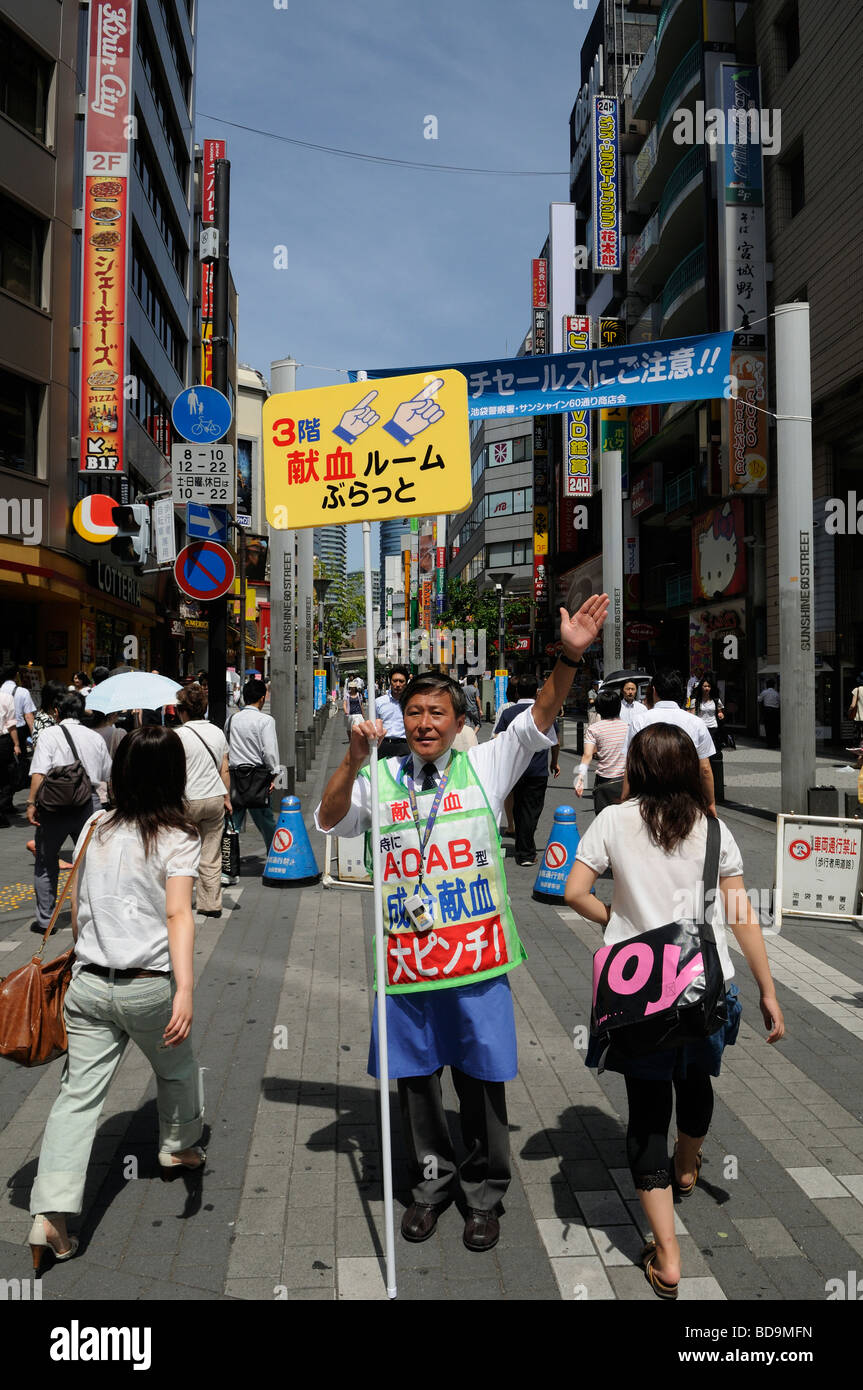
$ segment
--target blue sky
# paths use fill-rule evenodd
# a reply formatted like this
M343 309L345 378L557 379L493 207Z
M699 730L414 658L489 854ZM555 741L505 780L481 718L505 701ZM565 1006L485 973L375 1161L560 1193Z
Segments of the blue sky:
M547 234L549 202L568 200L568 117L578 89L580 48L593 10L576 9L571 0L399 0L289 0L282 10L268 0L199 0L196 140L225 137L231 166L231 263L240 298L239 356L268 375L270 361L291 354L301 363L330 369L476 360L514 353L529 325L530 262ZM541 178L420 171L311 151L234 128L224 120L303 140L397 159L497 169L561 171ZM341 383L345 376L304 367L298 373L298 389ZM360 527L349 528L349 568L361 565ZM287 247L288 269L274 268L275 247ZM427 116L437 118L437 139L424 138Z

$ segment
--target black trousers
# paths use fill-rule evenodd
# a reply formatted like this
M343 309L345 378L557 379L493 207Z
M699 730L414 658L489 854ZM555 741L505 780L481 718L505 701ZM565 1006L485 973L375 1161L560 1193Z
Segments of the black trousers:
M646 1190L669 1187L671 1181L668 1150L668 1133L672 1115L673 1099L676 1099L677 1129L693 1139L707 1134L713 1110L713 1091L709 1073L689 1066L685 1079L654 1080L626 1077L629 1114L626 1141L628 1162L635 1186Z
M769 707L765 705L763 710L766 744L768 748L779 748L780 712L779 707Z
M623 785L623 778L606 778L596 774L594 782L594 810L597 815L608 806L619 804L621 800Z
M398 1079L398 1090L404 1135L411 1169L412 1196L415 1202L438 1206L454 1197L457 1174L468 1206L474 1210L492 1211L505 1194L511 1180L510 1149L504 1083L482 1081L451 1067L452 1078L459 1099L461 1130L467 1154L461 1165L457 1166L442 1099L441 1084L442 1068L429 1076Z
M543 808L547 785L547 778L522 776L515 784L513 791L513 816L515 827L515 857L529 859L534 857L537 852L534 838L537 825Z

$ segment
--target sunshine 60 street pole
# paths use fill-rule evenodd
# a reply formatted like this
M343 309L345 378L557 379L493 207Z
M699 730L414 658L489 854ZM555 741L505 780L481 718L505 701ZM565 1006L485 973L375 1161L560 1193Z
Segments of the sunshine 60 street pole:
M805 813L808 808L808 790L815 785L815 704L812 445L809 327L809 303L790 303L775 307L779 609L781 748L781 810Z
M212 385L224 395L228 397L229 254L230 161L215 160L214 224L219 234L219 253L213 268ZM209 719L220 728L224 726L226 715L227 629L227 597L222 597L207 604L208 624L208 673ZM240 671L244 669L245 648L243 624L241 620Z
M296 723L295 704L296 689L295 660L296 625L295 616L295 530L278 529L269 524L271 601L271 714L275 721L278 747L287 770L287 794L294 794L296 765L295 744ZM272 394L296 390L296 361L290 357L271 363L270 377Z

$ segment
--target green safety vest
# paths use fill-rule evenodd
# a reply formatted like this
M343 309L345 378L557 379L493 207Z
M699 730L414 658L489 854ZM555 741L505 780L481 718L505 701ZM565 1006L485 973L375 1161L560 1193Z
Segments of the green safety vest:
M387 969L386 993L396 994L449 988L488 980L509 971L527 958L517 931L508 896L498 827L483 789L465 752L453 752L448 766L448 779L425 854L422 892L435 920L430 932L417 933L403 909L404 900L417 891L421 865L420 844L435 793L415 790L421 829L415 823L406 786L394 777L387 760L379 760L381 887ZM371 872L371 834L366 835L366 857ZM369 778L368 767L359 774Z

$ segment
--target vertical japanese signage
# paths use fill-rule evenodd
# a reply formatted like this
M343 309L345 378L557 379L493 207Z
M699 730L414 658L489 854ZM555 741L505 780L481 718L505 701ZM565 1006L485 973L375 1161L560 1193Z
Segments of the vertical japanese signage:
M548 262L544 259L533 259L532 264L532 308L548 308Z
M622 270L619 129L619 105L615 97L599 96L594 98L593 121L593 267L595 274Z
M619 451L621 455L622 488L625 493L629 487L628 464L628 442L627 411L625 407L612 407L600 409L600 453ZM613 347L621 345L625 342L625 321L614 318L599 318L598 347Z
M79 471L91 473L119 473L123 471L124 383L126 360L126 291L129 231L127 206L131 125L131 57L135 31L135 0L120 6L112 0L91 0L89 19L88 72L86 101L82 249L80 436Z
M722 413L722 443L727 462L725 491L735 494L765 492L768 474L766 417L763 413L766 393L766 323L767 307L761 99L759 67L722 62L719 67L719 104L725 115L726 141L720 152L722 196L718 199L722 325L736 332L730 370L738 382L738 399L731 399Z
M214 268L212 263L201 263L201 384L212 385L212 360L213 278ZM204 141L201 193L202 197L202 225L213 225L215 218L215 160L226 158L226 141L213 139Z
M548 580L547 576L549 513L548 422L544 417L534 418L534 498L533 521L534 597L537 608L536 615L536 627L543 627L546 621L546 610L548 598Z
M548 308L534 308L532 312L533 332L533 355L545 355L549 352L548 335Z
M589 410L567 411L563 416L564 440L562 493L564 498L583 498L592 496L591 461L591 418ZM567 316L564 320L564 337L567 351L585 350L590 347L590 318L585 316ZM567 508L561 508L562 520L567 516Z

